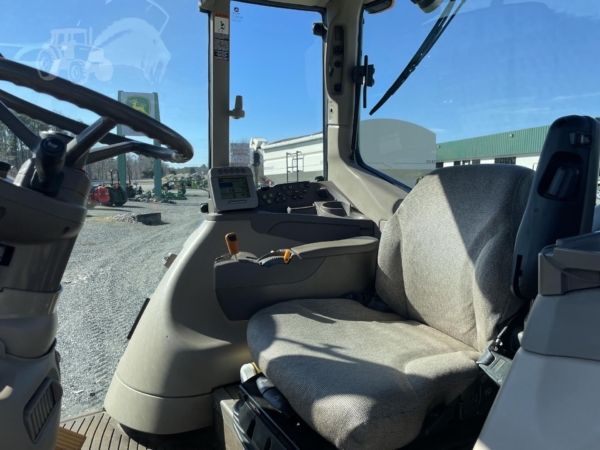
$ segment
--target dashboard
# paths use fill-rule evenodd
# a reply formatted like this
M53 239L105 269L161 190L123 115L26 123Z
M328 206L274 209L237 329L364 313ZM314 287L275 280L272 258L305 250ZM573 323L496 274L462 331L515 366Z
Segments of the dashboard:
M216 167L209 170L209 189L211 197L208 210L217 213L240 212L244 210L250 210L257 212L311 215L360 219L364 218L336 188L331 182L311 182L307 181L284 183L273 186L265 186L255 189L253 170L247 167Z
M265 211L274 212L288 212L292 213L294 209L298 209L312 206L316 202L320 202L333 200L333 197L327 188L317 182L295 182L276 185L272 187L262 187L257 190L258 202L258 208Z

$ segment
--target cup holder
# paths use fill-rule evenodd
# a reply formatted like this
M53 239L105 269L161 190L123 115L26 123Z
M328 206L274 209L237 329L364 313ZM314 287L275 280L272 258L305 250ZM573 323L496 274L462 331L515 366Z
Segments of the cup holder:
M328 201L320 204L320 209L324 212L328 214L344 217L348 215L347 208L346 204L344 202L336 201Z

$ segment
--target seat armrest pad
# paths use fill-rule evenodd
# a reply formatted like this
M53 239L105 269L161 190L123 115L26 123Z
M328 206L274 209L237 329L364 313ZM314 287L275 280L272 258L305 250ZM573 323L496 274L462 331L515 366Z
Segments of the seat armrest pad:
M318 258L347 255L351 254L372 252L378 250L379 240L373 237L366 236L352 238L334 241L329 241L307 244L295 247L291 249L292 253L301 259Z

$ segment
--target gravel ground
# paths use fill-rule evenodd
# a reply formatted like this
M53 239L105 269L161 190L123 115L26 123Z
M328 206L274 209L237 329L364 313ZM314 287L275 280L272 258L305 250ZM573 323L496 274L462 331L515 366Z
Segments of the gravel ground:
M63 418L101 407L113 374L128 342L126 337L145 299L152 294L166 270L163 264L163 257L170 252L178 253L187 237L199 226L203 219L199 209L201 203L207 201L206 191L188 190L188 200L174 204L130 202L119 208L97 207L89 211L87 220L79 236L63 278L63 289L58 308L58 350L62 357L61 369L64 392L62 407ZM113 216L131 213L157 212L161 211L163 224L155 226L115 221Z

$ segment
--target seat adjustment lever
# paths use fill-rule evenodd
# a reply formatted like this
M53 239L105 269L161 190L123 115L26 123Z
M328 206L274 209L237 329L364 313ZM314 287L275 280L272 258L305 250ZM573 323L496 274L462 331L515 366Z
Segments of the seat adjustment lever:
M294 412L288 401L272 382L265 377L259 377L256 381L257 387L265 400L269 402L269 404L279 411L288 418L294 417Z

